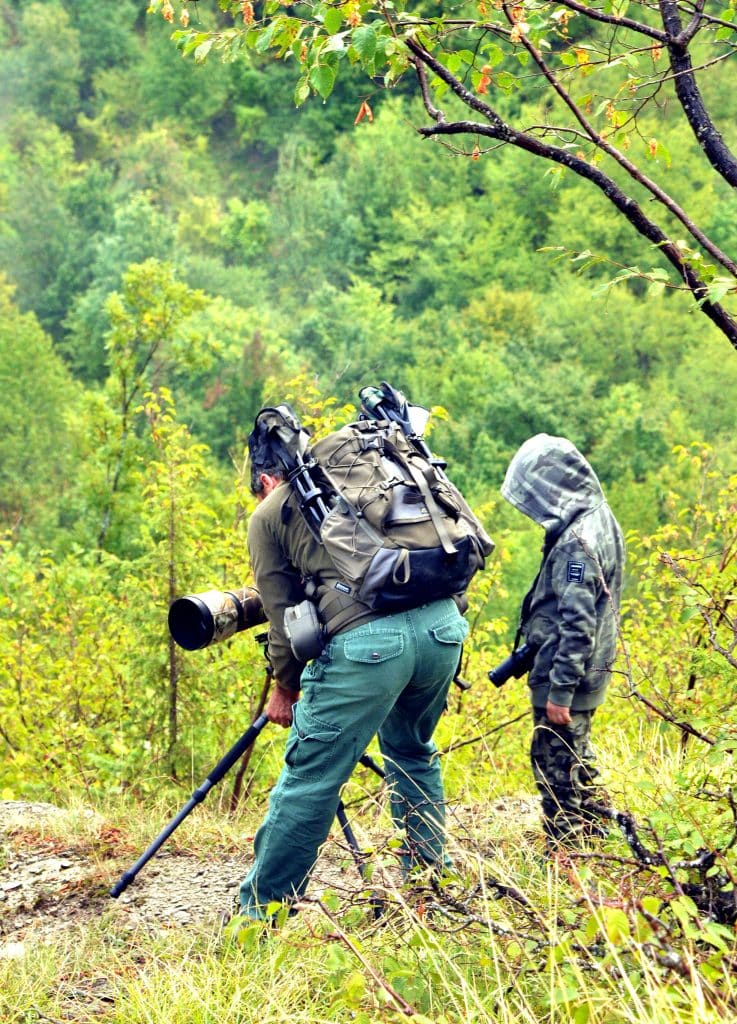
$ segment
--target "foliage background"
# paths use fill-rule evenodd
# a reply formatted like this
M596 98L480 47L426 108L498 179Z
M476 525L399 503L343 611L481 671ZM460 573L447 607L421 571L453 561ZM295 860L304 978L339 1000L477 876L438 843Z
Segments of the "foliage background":
M541 536L498 498L506 464L520 442L538 430L569 436L590 459L628 536L629 560L621 663L599 725L602 761L615 801L649 822L669 856L717 848L722 872L733 875L734 607L737 358L724 338L680 297L633 280L593 298L610 271L596 264L584 273L539 251L553 245L605 250L623 265L641 259L640 243L583 184L505 152L477 161L459 158L412 132L421 113L402 87L372 96L373 119L353 123L364 97L357 82L339 80L329 101L295 108L287 68L265 56L254 63L184 62L169 41L171 28L131 0L102 17L97 0L0 0L0 273L0 795L5 799L86 799L103 807L169 793L173 806L242 730L258 708L264 680L262 653L251 635L186 656L167 637L166 609L173 596L249 582L244 530L251 503L245 484L244 441L260 405L287 397L320 432L349 417L359 386L388 379L420 404L436 407L431 438L497 541L497 555L472 592L472 634L463 671L473 688L455 700L439 731L449 793L472 804L495 794L530 793L524 721L498 731L527 707L519 684L491 694L485 671L507 653L521 597L537 567ZM717 203L703 180L699 147L683 132L669 177L701 207L724 248L737 251L735 202ZM270 736L245 788L263 798L278 767L281 736ZM737 96L723 67L707 87L721 124L736 124ZM483 749L462 739L484 734Z

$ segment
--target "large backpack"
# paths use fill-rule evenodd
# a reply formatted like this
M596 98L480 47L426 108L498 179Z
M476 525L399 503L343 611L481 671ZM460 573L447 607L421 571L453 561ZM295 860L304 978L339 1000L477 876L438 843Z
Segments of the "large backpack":
M308 525L323 544L341 579L337 587L376 610L394 611L464 592L474 574L481 569L495 546L457 488L448 479L439 460L433 458L423 441L408 435L398 423L387 420L358 420L312 443L297 421L288 423L290 410L281 407L262 411L257 419L282 446L282 460Z

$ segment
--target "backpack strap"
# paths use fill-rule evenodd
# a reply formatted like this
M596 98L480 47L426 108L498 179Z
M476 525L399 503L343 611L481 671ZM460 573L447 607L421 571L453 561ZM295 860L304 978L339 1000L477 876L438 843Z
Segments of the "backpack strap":
M588 510L580 510L560 531L546 535L542 551L542 557L539 569L532 583L524 597L521 606L518 629L517 630L513 649L516 650L522 637L524 628L530 615L532 600L538 582L543 573L547 560L563 530L566 529Z
M316 599L320 618L324 625L326 636L330 637L355 621L357 617L357 608L361 604L353 597L349 597L326 587L318 584ZM365 611L358 614L362 618L371 613L371 609L365 605Z
M394 583L404 585L409 582L411 575L409 551L403 550L400 554L392 573L392 579Z
M456 554L458 550L454 544L439 512L437 500L428 482L425 472L414 464L412 459L406 459L389 439L385 439L385 448L391 457L407 472L422 494L427 510L444 551L449 555Z

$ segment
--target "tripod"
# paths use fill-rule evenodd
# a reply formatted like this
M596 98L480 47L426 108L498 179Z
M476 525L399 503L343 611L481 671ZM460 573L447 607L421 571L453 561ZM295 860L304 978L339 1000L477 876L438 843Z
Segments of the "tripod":
M125 871L110 891L111 898L118 898L134 880L140 871L155 855L164 843L198 804L202 802L210 791L226 774L253 743L268 721L266 714L261 714L250 726L214 767L205 780L193 793L187 802L143 853L129 870ZM336 816L361 877L366 881L368 874L365 855L361 850L348 820L343 803L339 801ZM386 775L367 753L357 762L369 768L382 779ZM374 896L372 903L376 914L380 913L380 904Z

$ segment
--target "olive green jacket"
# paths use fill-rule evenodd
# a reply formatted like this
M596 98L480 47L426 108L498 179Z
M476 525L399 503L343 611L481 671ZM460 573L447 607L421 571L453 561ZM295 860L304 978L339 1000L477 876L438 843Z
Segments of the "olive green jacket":
M299 509L296 496L287 483L281 483L258 505L248 521L247 543L252 569L269 624L268 639L268 655L277 683L285 689L299 690L301 672L305 665L294 657L283 626L285 609L305 599L305 586L308 579L314 579L317 585L316 601L322 621L332 623L332 631L337 632L379 616L367 606L340 592L340 579L324 547L311 533Z
M546 530L541 569L523 603L519 629L527 642L538 649L528 678L533 706L545 707L547 701L579 711L594 709L603 701L616 654L619 606L625 553L623 534L605 499L599 480L585 458L568 439L539 434L525 442L511 461L502 488L503 497Z

